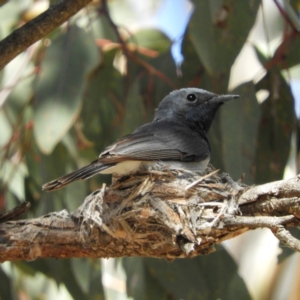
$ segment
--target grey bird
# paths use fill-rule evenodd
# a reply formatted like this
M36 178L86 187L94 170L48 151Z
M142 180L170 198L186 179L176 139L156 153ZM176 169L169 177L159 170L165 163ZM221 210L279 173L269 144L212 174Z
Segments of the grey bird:
M171 169L184 169L197 172L203 172L209 163L211 151L210 145L207 137L207 133L216 113L221 105L233 99L239 98L239 95L218 95L202 89L194 88L185 88L173 91L162 100L156 111L153 121L138 128L132 133L123 137L108 147L99 155L98 159L80 169L52 181L43 185L42 189L48 191L56 190L61 188L76 180L89 178L98 173L123 175L133 173L142 169L150 169L157 163L162 164Z

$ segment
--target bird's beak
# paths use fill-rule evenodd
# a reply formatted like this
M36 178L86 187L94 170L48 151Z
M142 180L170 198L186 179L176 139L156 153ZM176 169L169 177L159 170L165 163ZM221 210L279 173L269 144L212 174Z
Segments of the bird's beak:
M239 95L215 95L217 96L213 98L208 102L218 102L225 103L234 99L236 99L240 97Z

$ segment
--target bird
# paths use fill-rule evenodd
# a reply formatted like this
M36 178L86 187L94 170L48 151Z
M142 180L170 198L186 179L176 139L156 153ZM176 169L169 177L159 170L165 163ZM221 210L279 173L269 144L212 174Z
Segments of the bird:
M154 115L153 121L139 127L130 134L121 138L109 146L101 153L97 159L88 165L43 185L41 190L50 191L57 190L64 187L74 181L87 179L99 173L104 174L111 174L120 176L134 173L140 170L150 170L157 164L161 164L171 169L184 169L195 172L203 172L206 168L210 160L211 153L211 149L207 134L216 113L223 104L233 99L239 98L239 95L220 95L198 88L190 87L172 91L161 101Z

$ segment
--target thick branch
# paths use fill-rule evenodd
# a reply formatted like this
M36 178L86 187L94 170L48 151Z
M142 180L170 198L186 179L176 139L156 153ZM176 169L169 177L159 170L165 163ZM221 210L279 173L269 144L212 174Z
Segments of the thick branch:
M64 210L58 213L52 213L33 220L10 221L0 224L0 261L53 257L57 258L84 257L106 257L137 256L158 257L168 259L206 254L214 251L214 245L252 229L264 227L269 228L279 240L295 250L300 251L299 241L294 238L284 228L288 226L299 226L299 220L297 219L300 195L300 177L253 187L248 187L232 180L227 174L218 175L208 169L208 174L202 177L198 175L184 172L156 171L119 178L108 188L104 186L87 197L82 205L72 214Z
M65 22L90 2L92 0L63 0L54 5L53 5L46 11L34 19L30 21L18 29L14 31L8 36L0 42L0 54L1 58L0 63L0 71L8 63L19 54L31 45L46 36L46 35Z

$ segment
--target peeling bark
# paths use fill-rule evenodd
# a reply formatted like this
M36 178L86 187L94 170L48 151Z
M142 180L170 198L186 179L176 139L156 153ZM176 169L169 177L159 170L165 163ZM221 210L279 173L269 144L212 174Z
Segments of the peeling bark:
M294 178L251 187L233 181L225 172L219 175L210 168L205 176L184 172L164 170L140 173L115 179L110 187L105 186L89 195L81 206L72 214L65 210L48 214L39 218L29 220L7 221L11 213L6 213L5 218L0 218L0 222L6 221L0 225L0 261L33 260L39 257L52 257L56 258L85 257L95 258L104 257L136 256L157 257L170 260L182 257L192 257L213 252L215 245L255 228L269 228L280 241L296 251L300 251L300 242L287 231L287 226L299 226L300 176ZM15 210L11 217L18 215Z

